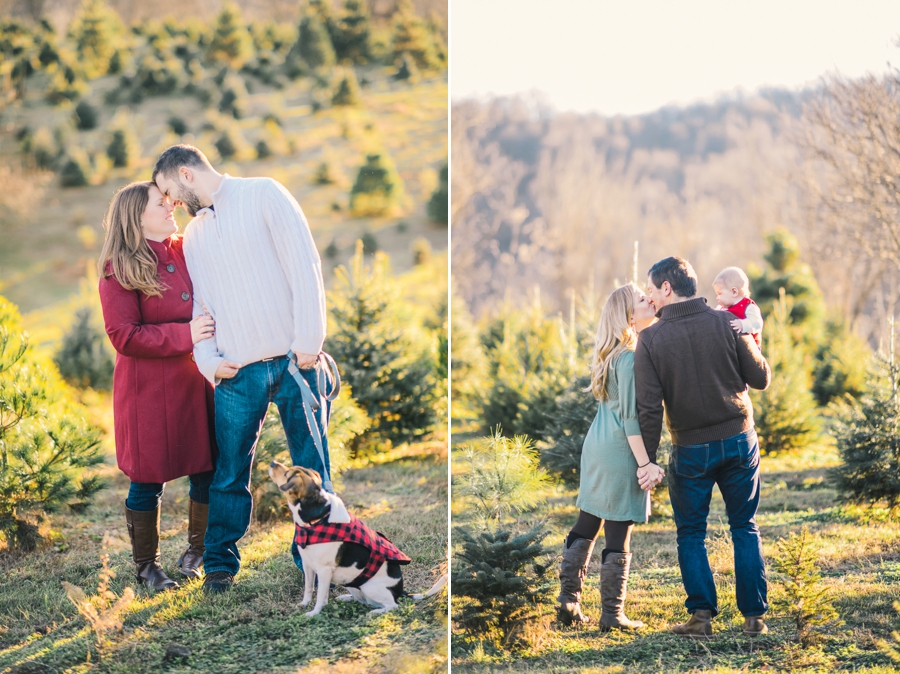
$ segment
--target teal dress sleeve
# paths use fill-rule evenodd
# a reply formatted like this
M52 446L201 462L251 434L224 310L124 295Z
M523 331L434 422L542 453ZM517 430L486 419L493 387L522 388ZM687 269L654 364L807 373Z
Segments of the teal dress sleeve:
M615 367L619 393L619 414L627 436L641 435L640 424L639 426L636 396L634 366L634 352L627 351L618 358Z

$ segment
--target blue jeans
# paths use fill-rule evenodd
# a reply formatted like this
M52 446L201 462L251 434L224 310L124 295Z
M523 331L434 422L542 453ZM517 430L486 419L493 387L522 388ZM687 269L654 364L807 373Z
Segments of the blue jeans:
M324 436L325 466L320 460L302 404L300 387L288 371L288 358L281 357L244 365L233 379L223 379L215 388L215 422L218 453L214 477L210 490L209 518L205 539L204 567L207 574L217 571L226 571L235 576L240 568L240 554L236 543L249 529L252 510L252 497L250 488L251 472L258 436L270 403L275 403L280 414L293 464L318 471L324 480L330 476L327 440ZM315 370L300 370L316 398L320 398ZM291 540L291 549L295 562L302 568L299 556ZM326 402L326 414L330 413L330 403ZM322 428L317 416L315 423Z
M677 531L678 558L684 586L688 596L685 605L690 614L698 610L711 610L714 617L718 612L716 589L709 564L705 542L710 501L714 483L718 485L725 503L734 550L737 607L744 616L758 616L767 612L767 579L759 529L755 519L760 499L760 457L758 440L755 429L745 433L710 443L690 446L674 446L669 461L669 490Z
M152 511L160 507L165 485L161 483L139 483L131 482L125 504L127 508L133 511ZM201 504L209 504L209 490L213 475L213 470L189 476L190 486L189 495L192 500Z

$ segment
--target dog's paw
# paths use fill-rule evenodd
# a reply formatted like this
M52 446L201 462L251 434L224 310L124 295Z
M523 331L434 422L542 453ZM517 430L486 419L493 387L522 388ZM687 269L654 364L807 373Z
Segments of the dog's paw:
M335 598L337 601L348 602L354 601L354 596L350 593L346 594L340 595Z
M314 607L314 609L305 613L306 616L312 618L310 617L314 617L320 613L321 609L315 609Z

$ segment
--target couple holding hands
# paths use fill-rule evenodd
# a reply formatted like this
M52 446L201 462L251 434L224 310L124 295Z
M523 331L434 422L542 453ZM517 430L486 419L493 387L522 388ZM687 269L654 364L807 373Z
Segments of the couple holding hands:
M257 437L270 402L278 406L293 463L316 470L329 485L330 464L322 417L305 413L301 385L305 380L327 421L330 391L320 391L317 368L326 330L325 297L320 259L301 207L283 186L270 178L234 178L216 171L200 150L187 144L167 148L156 162L151 181L134 182L115 193L105 219L106 238L98 264L99 290L106 330L117 353L113 389L113 402L117 463L131 481L124 509L138 579L153 590L177 587L159 562L160 503L167 480L190 476L188 544L177 563L182 577L199 577L205 567L204 591L217 594L230 589L242 562L237 543L249 529L252 507L250 474ZM173 210L180 203L192 217L183 238L178 236ZM299 552L291 545L295 563L300 564Z
M668 487L677 529L678 560L687 596L688 621L670 629L677 634L704 638L712 634L711 620L718 612L716 589L704 544L713 485L718 485L726 505L734 549L737 606L745 618L743 632L752 637L768 631L762 616L768 609L766 572L759 529L755 519L760 497L760 455L748 387L761 390L768 387L772 373L758 346L763 323L757 306L750 300L747 276L735 266L725 269L713 282L720 310L709 308L704 297L697 297L697 276L687 260L670 256L649 269L647 296L633 283L612 292L601 313L595 340L589 392L599 401L598 411L583 444L578 501L579 516L564 542L560 573L559 618L565 625L589 621L579 608L583 583L601 525L605 536L600 578L602 605L600 629L638 629L644 625L625 616L624 605L632 556L630 541L634 523L648 521L651 491L666 475L656 462L664 411L673 445L668 464Z

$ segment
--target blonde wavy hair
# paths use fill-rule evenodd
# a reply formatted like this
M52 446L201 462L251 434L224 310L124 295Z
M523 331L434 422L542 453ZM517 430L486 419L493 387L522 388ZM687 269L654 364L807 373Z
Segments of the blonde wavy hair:
M142 291L147 296L161 296L166 287L161 283L157 273L158 257L146 242L141 229L141 218L149 200L149 189L156 184L150 181L136 181L122 188L113 196L103 222L106 235L98 263L98 274L102 279L108 275L106 271L107 262L111 262L112 273L125 289Z
M616 358L626 351L634 351L638 337L631 324L634 308L634 296L641 290L633 283L629 283L614 290L605 303L597 326L591 366L591 384L583 392L591 392L598 401L608 400L608 390L609 372Z

